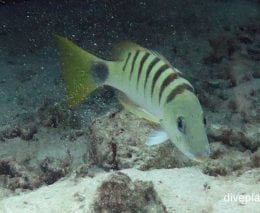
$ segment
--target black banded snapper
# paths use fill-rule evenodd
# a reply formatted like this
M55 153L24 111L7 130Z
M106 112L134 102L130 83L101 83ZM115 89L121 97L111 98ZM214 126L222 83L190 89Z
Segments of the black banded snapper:
M201 106L192 86L187 80L183 78L181 72L175 68L162 56L156 52L144 48L136 44L129 42L123 42L116 46L113 51L114 60L110 61L99 58L77 46L67 39L56 35L58 47L63 69L63 75L67 92L69 97L69 103L70 107L78 106L86 97L98 87L104 85L108 85L117 89L119 100L126 109L131 112L148 120L159 124L162 130L155 133L149 138L147 144L150 145L159 144L170 139L178 149L191 159L198 161L205 159L209 156L210 150L205 128L205 120Z

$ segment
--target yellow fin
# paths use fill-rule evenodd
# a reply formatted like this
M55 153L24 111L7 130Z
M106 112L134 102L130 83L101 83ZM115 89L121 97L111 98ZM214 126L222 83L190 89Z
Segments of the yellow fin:
M63 70L63 76L65 83L66 88L69 98L69 106L72 107L76 106L81 103L84 99L88 95L97 88L97 86L92 78L91 71L91 66L93 62L97 62L101 61L105 62L104 60L100 59L77 46L67 39L63 37L56 35L55 37L58 48L62 66Z
M119 101L123 106L126 110L130 112L151 122L156 124L160 124L160 123L159 119L158 119L151 114L145 110L143 109L132 101L125 95L121 92L118 91L117 94Z

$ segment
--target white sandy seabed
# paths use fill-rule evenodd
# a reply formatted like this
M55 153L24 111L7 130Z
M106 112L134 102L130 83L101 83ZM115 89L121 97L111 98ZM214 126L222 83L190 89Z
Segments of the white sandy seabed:
M134 169L120 170L133 180L152 181L155 189L166 208L168 212L229 212L245 212L249 213L260 212L260 169L255 169L251 170L238 177L233 176L225 177L214 177L203 174L200 169L194 167L175 169L164 169L148 171L141 171ZM34 191L20 194L21 195L11 196L0 201L0 212L5 213L31 213L35 212L39 213L82 212L93 212L93 205L94 201L97 196L97 190L100 185L112 172L102 173L95 174L94 178L88 177L80 178L76 178L72 176L61 180L52 185L42 187Z

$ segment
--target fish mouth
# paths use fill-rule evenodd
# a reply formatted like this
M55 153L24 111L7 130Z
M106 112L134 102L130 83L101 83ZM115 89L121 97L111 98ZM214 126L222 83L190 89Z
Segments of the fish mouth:
M184 153L187 157L196 162L201 163L206 161L209 160L209 156L210 155L206 154L195 155L191 153Z
M200 153L185 153L187 157L188 157L192 160L196 162L201 163L206 161L209 160L210 152L208 151Z
M194 155L193 156L193 160L197 162L204 162L208 160L209 160L210 152L208 149L207 151L202 153L198 153Z

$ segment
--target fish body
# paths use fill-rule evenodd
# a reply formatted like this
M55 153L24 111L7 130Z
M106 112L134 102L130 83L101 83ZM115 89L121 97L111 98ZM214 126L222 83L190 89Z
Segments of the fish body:
M114 48L113 53L114 61L103 60L81 49L65 38L58 36L57 41L64 71L63 74L69 98L69 105L72 107L77 105L96 88L103 85L108 85L118 90L119 99L123 106L131 112L158 124L161 126L162 130L149 139L148 144L158 144L169 139L173 142L178 149L191 159L200 161L208 157L210 151L204 123L204 117L202 109L198 99L194 92L193 86L187 80L183 78L181 72L175 68L162 56L156 52L144 48L136 44L129 42L125 42L118 45Z

